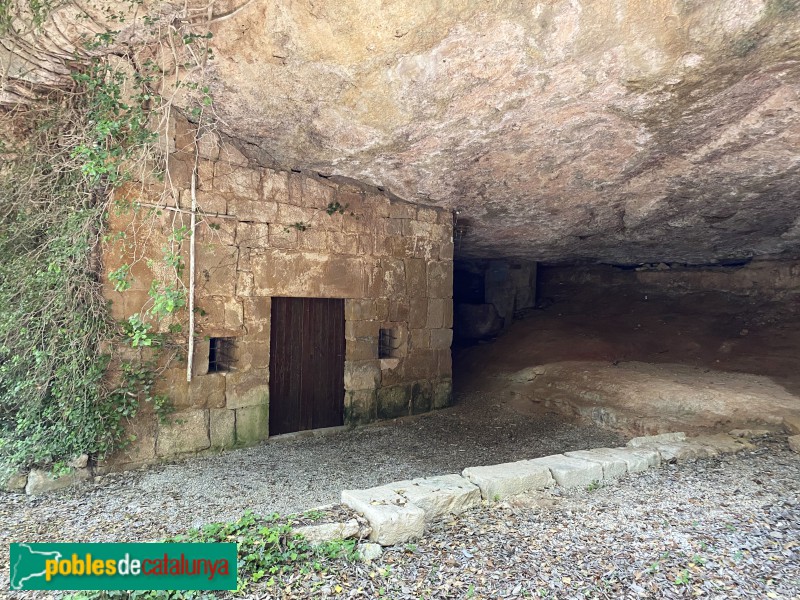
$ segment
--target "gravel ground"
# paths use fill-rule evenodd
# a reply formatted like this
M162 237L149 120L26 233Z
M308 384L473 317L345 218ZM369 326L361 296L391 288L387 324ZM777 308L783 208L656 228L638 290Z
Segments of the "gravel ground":
M334 562L325 575L296 581L292 589L253 589L248 597L259 598L524 598L800 598L800 456L789 452L784 437L762 442L758 450L730 457L656 469L605 488L548 494L480 508L435 526L418 545L387 550L375 564ZM453 409L384 426L369 427L328 437L275 442L256 448L108 478L99 485L36 498L14 495L0 496L1 589L8 589L7 544L13 541L138 541L158 538L207 521L237 518L246 507L259 513L292 512L334 500L343 487L362 487L413 476L457 471L466 465L489 464L574 449L619 444L614 435L594 428L565 423L555 416L522 417L498 402L491 412L469 402Z

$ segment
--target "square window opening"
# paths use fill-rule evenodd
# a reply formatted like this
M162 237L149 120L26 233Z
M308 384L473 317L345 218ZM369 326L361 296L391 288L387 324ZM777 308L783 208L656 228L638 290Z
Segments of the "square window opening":
M230 338L212 337L209 344L208 373L228 372L234 370L235 358L235 338Z
M381 328L379 331L379 359L390 358L399 358L399 344L398 337L393 329L385 328Z

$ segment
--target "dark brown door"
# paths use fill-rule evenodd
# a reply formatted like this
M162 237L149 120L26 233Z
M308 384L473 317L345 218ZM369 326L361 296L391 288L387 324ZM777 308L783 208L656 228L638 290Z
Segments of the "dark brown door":
M345 336L344 331L344 301L340 299L294 298L277 298L272 298L271 325L269 434L275 435L297 431L343 425Z

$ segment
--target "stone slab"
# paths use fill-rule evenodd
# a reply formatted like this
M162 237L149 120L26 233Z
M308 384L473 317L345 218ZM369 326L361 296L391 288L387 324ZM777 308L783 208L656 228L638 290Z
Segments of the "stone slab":
M686 434L683 432L675 432L673 433L666 433L657 435L632 438L627 444L628 447L635 448L646 446L651 446L655 444L664 443L682 442L686 440Z
M67 488L79 483L77 482L88 480L91 476L88 469L75 469L70 472L55 478L49 472L37 469L31 470L27 478L25 489L26 494L31 495L37 495Z
M800 415L796 416L793 415L789 416L784 416L783 421L783 425L786 432L792 435L796 435L800 434Z
M548 466L535 464L530 461L519 461L488 466L469 467L463 470L462 475L480 488L481 496L486 500L496 500L534 490L541 490L555 485Z
M386 487L378 487L364 490L343 490L341 496L342 503L364 516L369 522L372 528L369 539L383 546L390 546L407 542L423 536L425 523L425 512L402 496L395 493Z
M457 514L480 503L481 499L481 493L479 487L457 474L446 475L395 482L386 486L423 510L427 523L446 514Z
M592 450L565 452L565 456L598 463L602 466L603 478L604 481L611 481L625 476L628 472L627 461L621 458Z
M800 453L800 435L788 436L788 443L791 450L797 453Z
M633 449L631 448L599 448L592 451L617 458L626 462L628 473L638 473L646 471L648 468L658 466L662 460L657 450L646 448Z
M549 469L553 478L558 485L567 488L588 486L594 482L603 481L603 468L601 464L580 459L568 457L563 455L553 455L535 459L529 462Z
M326 523L315 525L302 526L293 528L293 532L302 536L312 545L317 545L336 540L342 540L352 538L358 536L360 529L359 522L355 519L351 519L345 522Z
M747 449L751 449L755 447L745 440L722 433L723 434L706 435L689 438L690 443L703 445L708 447L719 453L725 454L734 453Z

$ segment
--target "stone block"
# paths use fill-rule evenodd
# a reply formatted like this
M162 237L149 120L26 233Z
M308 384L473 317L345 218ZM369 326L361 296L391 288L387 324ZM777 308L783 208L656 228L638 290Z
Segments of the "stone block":
M323 297L364 297L364 266L361 258L334 255L325 263L322 274L318 283L318 293Z
M194 377L188 385L189 389L189 403L192 408L221 408L226 406L226 377L224 373L212 373Z
M385 321L389 320L389 308L390 302L388 298L376 298L375 301L375 309L376 319L380 321Z
M720 434L699 436L687 439L692 443L706 446L721 454L727 454L736 453L743 450L755 448L754 446L745 440L738 437L738 439L723 433Z
M406 357L403 364L404 374L407 380L427 380L439 378L440 374L439 363L437 351L416 349Z
M348 424L362 424L374 421L377 417L377 392L374 390L357 390L345 392L345 422Z
M345 317L346 321L372 321L376 320L376 301L373 299L345 299Z
M434 329L430 331L430 347L434 350L449 350L452 344L453 337L453 333L452 329Z
M278 218L278 203L274 202L257 199L236 197L228 199L227 208L228 214L236 216L239 222L251 222L255 224L276 223Z
M329 523L296 527L292 529L293 534L301 535L311 546L317 546L329 542L348 539L356 537L360 532L360 527L357 519L351 519L345 522Z
M253 336L246 336L237 340L235 351L236 364L239 372L256 369L260 371L259 377L263 377L269 368L270 358L270 351L268 343L264 341L251 339Z
M190 406L189 393L188 385L186 381L186 373L185 368L170 368L163 372L155 381L153 389L154 395L167 396L175 408L182 408Z
M428 299L424 298L415 297L408 300L408 320L410 328L424 328L427 326L428 318Z
M394 201L390 204L388 212L391 218L406 219L416 219L416 206L410 203Z
M239 149L229 142L221 142L219 145L219 162L232 167L245 167L249 164L249 160Z
M88 480L91 476L87 468L75 469L58 477L54 477L49 472L37 469L31 470L27 477L25 488L25 493L29 495L36 495L64 489L73 486L82 481Z
M417 209L417 220L421 222L428 223L437 223L438 211L437 209L420 206Z
M382 293L378 294L379 296L394 297L402 297L406 296L405 264L403 260L396 258L386 257L381 260L381 270L382 274L381 289Z
M380 419L388 419L409 415L411 395L409 386L405 385L395 385L397 386L382 387L377 392L377 417Z
M382 556L383 550L381 544L369 543L359 543L356 548L356 553L359 559L366 563L370 563L374 560L378 559Z
M800 415L792 415L788 416L783 416L783 426L786 432L791 435L796 435L800 434Z
M355 340L347 340L345 357L347 361L373 360L378 359L378 342L376 338L359 338Z
M376 389L380 383L381 374L379 362L375 360L367 361L348 361L345 363L344 376L344 385L346 390L369 390Z
M658 466L660 463L660 456L657 451L644 448L639 449L619 448L600 448L591 450L592 452L602 454L618 460L625 461L628 473L638 473L646 471L650 467Z
M225 408L230 409L268 405L269 399L269 369L243 369L243 370L226 373L225 401Z
M242 299L244 325L248 335L263 334L258 336L268 342L269 338L271 318L271 297L255 296Z
M369 539L383 546L388 546L405 543L423 537L425 522L425 512L399 495L386 488L373 488L366 490L344 490L341 495L342 504L346 505L364 516L369 522L372 528Z
M463 470L462 475L480 488L483 499L493 501L535 490L541 490L554 486L554 480L547 465L538 465L528 460L487 466L470 467Z
M430 522L448 514L459 514L470 508L479 505L481 500L481 491L476 485L457 474L449 474L396 482L384 486L407 500L424 511L426 522Z
M452 261L454 257L454 243L451 241L444 241L440 246L439 259L443 261Z
M262 199L275 202L287 202L289 199L288 172L276 171L268 169L263 170L262 187Z
M575 458L570 458L563 455L552 455L528 461L536 465L549 468L553 478L559 486L567 488L588 486L594 482L603 481L603 466L596 462L591 462Z
M287 204L279 203L276 222L281 225L286 226L292 226L296 224L305 224L311 226L316 225L315 218L319 212L315 209Z
M409 320L410 310L410 302L404 299L398 299L390 298L388 306L388 320L395 322L403 322ZM426 302L426 300L420 299Z
M662 462L683 462L709 456L711 453L707 447L686 442L663 442L647 446L648 447L658 451Z
M582 451L565 452L564 456L579 459L600 464L602 468L602 479L605 481L612 481L620 478L628 474L627 461L615 456L592 450L586 450Z
M197 305L199 312L197 319L197 327L204 335L214 337L225 337L240 334L243 326L243 305L239 299L232 295L230 296L205 296L197 299Z
M431 347L431 334L430 330L422 328L424 329L409 329L409 351L413 352L417 350L429 350Z
M423 259L426 261L437 261L440 254L441 244L437 241L430 239L418 237L413 238L408 238L413 240L413 247L412 256Z
M253 444L268 438L269 434L268 419L269 421L269 408L267 403L263 405L237 408L235 412L236 436L236 444L247 445Z
M651 436L636 437L631 439L627 444L627 447L634 448L652 446L656 444L663 443L682 442L686 440L686 434L683 432L675 432L673 433L667 433Z
M323 210L334 201L335 188L327 182L308 177L302 179L301 194L300 205Z
M329 240L329 232L319 228L312 227L302 232L299 232L297 238L298 244L298 248L314 252L320 252L335 251L330 247Z
M287 225L279 224L269 224L269 246L273 248L291 249L298 247L298 230Z
M382 219L388 217L391 203L388 197L387 197L381 193L375 193L367 192L365 195L365 206L374 216Z
M210 444L213 449L230 448L236 445L235 416L235 411L227 409L211 409L209 412L209 426Z
M197 200L198 210L207 215L226 215L228 208L228 204L226 196L221 193L197 190L195 195ZM181 208L187 209L191 209L191 193L181 195ZM230 219L222 219L220 220L230 221ZM206 216L204 220L210 217Z
M156 458L156 448L157 426L154 418L146 418L142 415L138 415L136 419L127 422L124 427L125 431L123 438L133 438L133 442L116 452L109 462L115 464L128 464L139 465L154 462Z
M354 255L358 254L358 234L341 232L328 232L328 243L329 251L333 253L349 255Z
M249 297L255 295L255 282L253 273L248 271L237 271L236 288L236 296L243 297Z
M345 340L370 339L378 339L381 323L376 320L355 320L345 322Z
M195 337L194 344L194 353L192 363L192 373L194 377L203 376L208 373L208 363L210 347L210 343L208 337Z
M261 188L260 174L259 170L249 168L220 161L215 164L213 179L213 189L217 192L229 193L245 197L257 197Z
M426 264L424 260L410 258L405 260L406 288L410 296L427 297L427 275Z
M168 424L159 426L156 448L156 452L159 457L169 457L184 453L196 452L210 447L210 443L208 427L208 410L185 410L175 412L170 415Z
M3 490L9 492L24 492L27 484L28 474L26 473L14 473L6 480L2 487Z
M788 436L788 442L790 449L796 453L800 453L800 434L798 435Z
M444 327L446 309L448 304L452 306L452 301L448 299L430 299L428 302L428 312L427 316L426 327L431 329L442 328Z
M433 351L436 356L436 377L453 377L453 355L449 348L446 350L435 350Z
M430 298L452 298L453 292L453 267L451 262L447 261L437 261L428 263L428 290Z
M240 222L237 227L236 234L236 244L242 248L267 248L270 244L270 225L261 223Z
M217 296L229 296L234 293L236 282L236 273L239 249L233 246L223 246L208 244L198 244L196 248L196 278L198 295Z
M428 412L432 409L433 401L432 387L429 381L416 381L411 386L411 410L412 414L420 414Z
M438 381L433 383L433 409L441 409L449 406L452 400L452 383L450 379Z

